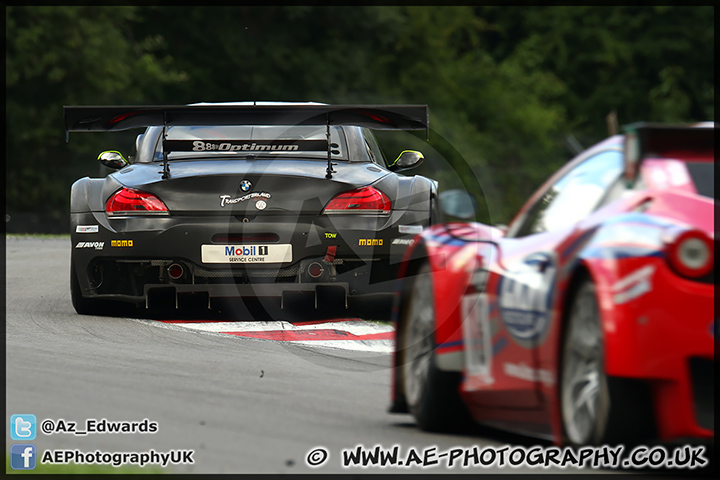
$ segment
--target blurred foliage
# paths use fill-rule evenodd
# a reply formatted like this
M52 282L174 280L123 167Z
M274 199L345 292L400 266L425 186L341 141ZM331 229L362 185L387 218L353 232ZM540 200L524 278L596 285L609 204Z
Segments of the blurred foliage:
M573 156L567 146L569 136L586 148L607 136L606 114L616 111L621 125L639 121L678 122L714 120L714 11L712 6L560 6L556 7L444 6L14 6L6 7L6 172L7 212L46 212L61 216L69 214L69 185L79 177L107 174L94 160L101 150L120 149L129 153L135 134L73 134L70 143L64 143L62 105L158 104L258 100L388 104L417 103L430 105L431 131L429 143L418 149L431 152L425 166L415 171L441 180L441 189L463 186L480 198L482 211L478 219L487 223L508 222L519 206L554 170ZM408 137L379 135L389 156L395 157Z

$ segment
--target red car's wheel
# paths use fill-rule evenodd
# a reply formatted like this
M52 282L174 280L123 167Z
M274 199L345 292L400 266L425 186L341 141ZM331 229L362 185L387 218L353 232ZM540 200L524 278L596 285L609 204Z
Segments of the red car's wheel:
M600 443L605 431L609 409L607 381L604 371L602 335L594 288L591 282L586 282L579 288L571 310L563 349L561 401L563 422L566 436L571 444L580 445L591 445Z
M652 405L646 385L634 380L609 377L605 373L603 336L594 285L588 279L581 284L576 292L569 317L563 346L560 399L564 432L567 442L572 445L597 445L613 443L639 443L654 435L654 425L652 417Z
M424 265L414 278L410 287L405 293L403 318L399 339L399 348L402 352L401 363L402 386L408 407L420 428L430 431L446 431L466 428L473 422L459 395L460 376L459 372L446 372L438 369L435 352L435 313L430 266Z

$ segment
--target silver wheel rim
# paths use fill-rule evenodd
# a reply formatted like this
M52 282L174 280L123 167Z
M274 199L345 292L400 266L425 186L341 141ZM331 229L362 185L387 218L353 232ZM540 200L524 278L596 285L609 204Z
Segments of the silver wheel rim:
M601 433L596 428L603 423L598 420L604 415L599 409L599 401L604 372L603 365L601 331L593 292L585 292L581 301L576 303L573 309L565 346L562 377L562 411L566 434L571 442L578 445L593 444ZM593 298L587 298L588 294Z
M434 324L434 309L431 280L429 274L421 274L416 277L412 290L412 300L410 304L405 330L405 354L403 370L405 396L408 404L414 406L419 404L424 387L427 382L431 364L431 359L434 346L433 336Z

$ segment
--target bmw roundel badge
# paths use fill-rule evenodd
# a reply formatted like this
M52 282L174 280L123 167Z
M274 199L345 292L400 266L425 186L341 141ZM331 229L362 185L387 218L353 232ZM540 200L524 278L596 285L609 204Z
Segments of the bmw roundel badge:
M252 187L252 183L248 180L244 180L240 183L240 187L241 191L246 192L250 191Z

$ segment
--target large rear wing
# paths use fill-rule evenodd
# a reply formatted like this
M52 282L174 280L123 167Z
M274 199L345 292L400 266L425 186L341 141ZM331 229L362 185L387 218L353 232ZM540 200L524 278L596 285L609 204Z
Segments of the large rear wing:
M627 182L632 185L638 177L639 165L643 159L651 157L668 158L683 160L693 160L714 159L714 123L707 123L692 125L679 125L648 123L635 123L624 127L626 132L624 142L625 171L624 175Z
M343 125L364 127L381 130L426 130L426 139L429 135L429 115L427 105L337 105L315 104L254 104L250 105L224 104L199 104L176 106L64 106L64 118L66 142L69 138L69 132L120 131L141 127L162 126L165 133L167 126L264 125L326 125L326 140L321 144L306 140L276 143L272 141L260 146L264 150L327 150L327 178L331 178L334 171L331 159L330 126ZM163 178L169 178L168 151L234 151L251 149L255 150L259 142L251 143L245 140L235 140L220 142L186 141L170 141L163 134Z
M426 130L426 136L429 130L429 115L427 105L330 105L318 104L296 105L204 105L165 106L64 106L64 122L67 141L69 132L120 131L138 127L157 126L258 125L340 125L357 126L383 130Z

